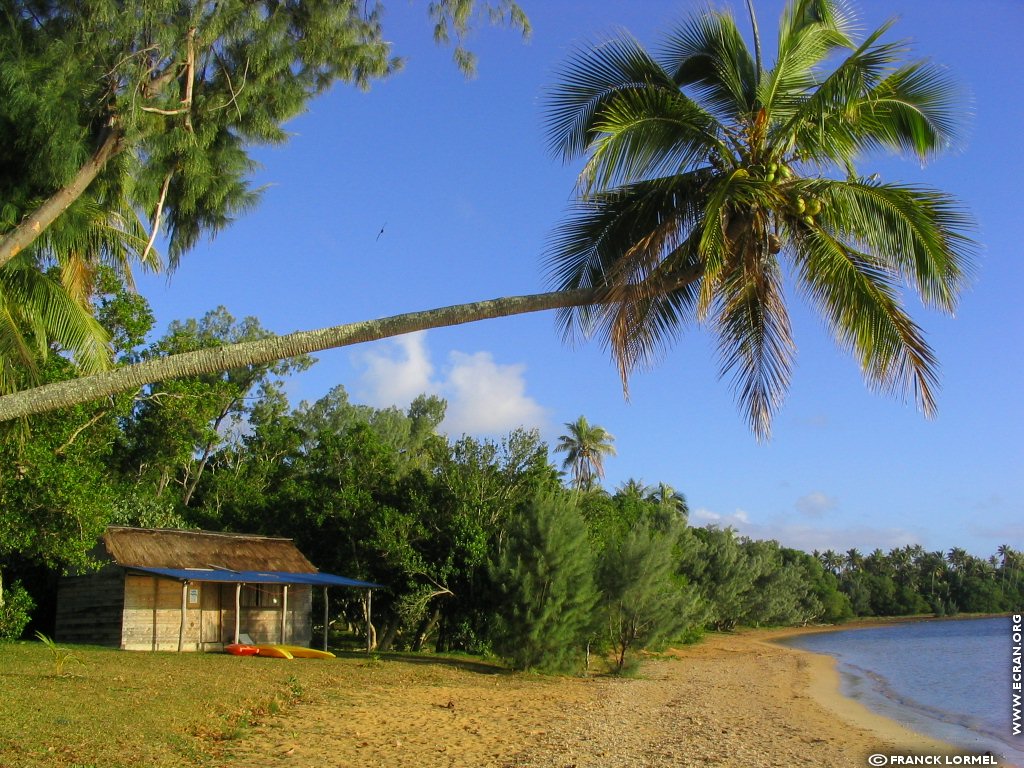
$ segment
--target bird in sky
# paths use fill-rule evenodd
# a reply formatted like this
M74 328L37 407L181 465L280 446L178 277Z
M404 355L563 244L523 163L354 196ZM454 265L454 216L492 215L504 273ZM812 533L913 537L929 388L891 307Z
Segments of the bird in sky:
M375 240L379 240L380 238L384 233L387 221L382 226Z

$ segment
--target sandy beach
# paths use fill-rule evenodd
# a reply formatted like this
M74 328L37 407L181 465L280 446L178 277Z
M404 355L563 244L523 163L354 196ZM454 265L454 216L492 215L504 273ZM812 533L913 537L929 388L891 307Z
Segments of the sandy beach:
M339 686L258 726L225 748L222 765L238 768L352 766L422 766L602 768L653 766L866 766L870 754L955 753L951 748L912 732L842 696L834 663L830 659L777 645L771 641L793 630L712 635L703 643L644 661L639 678L557 678L496 672L495 668L469 662L459 665L397 661L342 660Z

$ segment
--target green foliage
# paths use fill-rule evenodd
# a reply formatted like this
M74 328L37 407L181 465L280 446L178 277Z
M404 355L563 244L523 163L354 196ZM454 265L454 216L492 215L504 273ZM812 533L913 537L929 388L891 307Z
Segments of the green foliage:
M578 511L565 495L543 495L526 504L509 527L506 540L490 568L490 575L498 597L496 603L500 621L494 637L494 651L512 660L515 668L562 672L579 669L583 648L594 622L594 608L598 597L594 581L595 564L585 525Z
M549 259L555 289L600 288L609 301L562 310L564 331L587 338L597 333L613 353L625 386L630 372L653 365L691 324L709 325L718 338L722 375L732 381L738 403L757 438L765 438L789 387L795 350L782 275L793 276L843 347L851 351L870 385L915 398L925 414L935 410L936 359L920 328L911 320L896 285L912 285L925 304L952 313L974 266L973 224L954 197L928 188L882 182L857 172L856 165L878 148L926 161L955 142L963 98L943 69L927 61L907 61L905 45L883 41L887 25L859 40L844 1L789 0L780 21L777 61L762 68L728 10L706 9L669 31L655 56L625 33L573 53L549 95L547 124L551 149L567 161L584 158L574 210L554 237Z
M15 581L8 585L4 585L0 580L0 639L18 639L30 621L32 611L35 606L35 602L19 581Z
M73 664L84 665L84 663L71 649L59 647L53 640L41 632L36 632L36 636L45 646L50 653L54 668L54 675L58 677L63 677L70 673L65 672L65 667L69 664Z
M575 488L585 490L593 490L595 486L604 476L603 459L605 455L615 455L614 437L602 427L589 424L585 416L580 416L576 421L566 423L567 433L560 436L559 441L555 448L555 452L564 452L566 456L563 462L563 468L571 471Z
M0 563L14 555L57 569L88 565L87 554L107 525L115 493L109 474L110 445L116 434L116 410L107 404L74 407L34 419L27 434L9 425L0 432L0 502ZM51 358L46 377L54 381L72 375L70 364L60 358Z
M751 559L732 529L718 529L713 527L694 530L698 544L692 555L684 560L681 565L682 572L691 582L698 585L711 614L709 620L717 630L730 630L742 622L748 608L755 598L755 582L763 573L763 563Z
M617 545L607 548L601 558L598 578L602 596L602 605L607 636L615 651L617 669L622 670L626 662L627 651L640 647L649 647L680 636L690 627L701 622L703 617L698 592L676 576L677 564L676 546L680 531L677 525L663 532L641 519Z
M314 362L307 355L270 364L247 366L198 377L177 379L149 386L118 444L117 453L121 471L133 484L146 484L157 498L173 497L183 507L189 506L213 454L232 438L232 430L242 425L252 409L253 395L258 391L269 397L279 389L284 375L306 369ZM166 335L142 353L143 358L153 357L266 338L271 335L253 316L238 321L222 306L198 319L170 323ZM167 495L169 487L176 492Z

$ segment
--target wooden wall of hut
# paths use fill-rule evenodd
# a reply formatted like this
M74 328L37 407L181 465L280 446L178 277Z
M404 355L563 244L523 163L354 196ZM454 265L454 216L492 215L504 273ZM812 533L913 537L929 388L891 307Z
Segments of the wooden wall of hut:
M124 584L123 630L120 647L130 650L178 650L182 611L182 582L154 576L127 575ZM209 582L190 582L186 589L185 631L183 636L182 651L217 650L233 640L235 585ZM289 587L285 644L309 645L312 638L311 609L311 587L301 585ZM241 607L240 630L257 643L281 643L281 605Z
M58 590L55 641L68 643L84 643L114 647L121 647L124 588L125 575L124 570L115 566L108 566L96 572L84 575L70 576L60 579Z

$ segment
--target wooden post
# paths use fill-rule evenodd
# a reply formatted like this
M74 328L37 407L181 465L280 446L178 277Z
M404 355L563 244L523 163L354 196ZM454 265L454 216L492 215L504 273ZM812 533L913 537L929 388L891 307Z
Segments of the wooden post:
M158 620L159 616L159 578L155 576L152 577L153 587L153 600L152 623L152 650L156 652L159 648L158 628L159 624Z
M239 642L240 626L240 596L242 587L242 583L236 583L235 594L234 624L233 643L238 644Z
M367 588L366 604L367 606L366 613L367 627L366 625L367 647L367 651L369 654L372 650L372 590Z
M287 644L287 625L288 603L288 585L284 584L282 590L282 605L281 628L281 644L283 645Z
M178 653L183 651L184 638L186 626L187 604L187 595L189 582L186 580L182 582L182 592L178 646Z
M324 617L323 624L323 650L328 651L328 622L329 618L328 601L328 588L326 584L323 588L324 609L323 616Z

